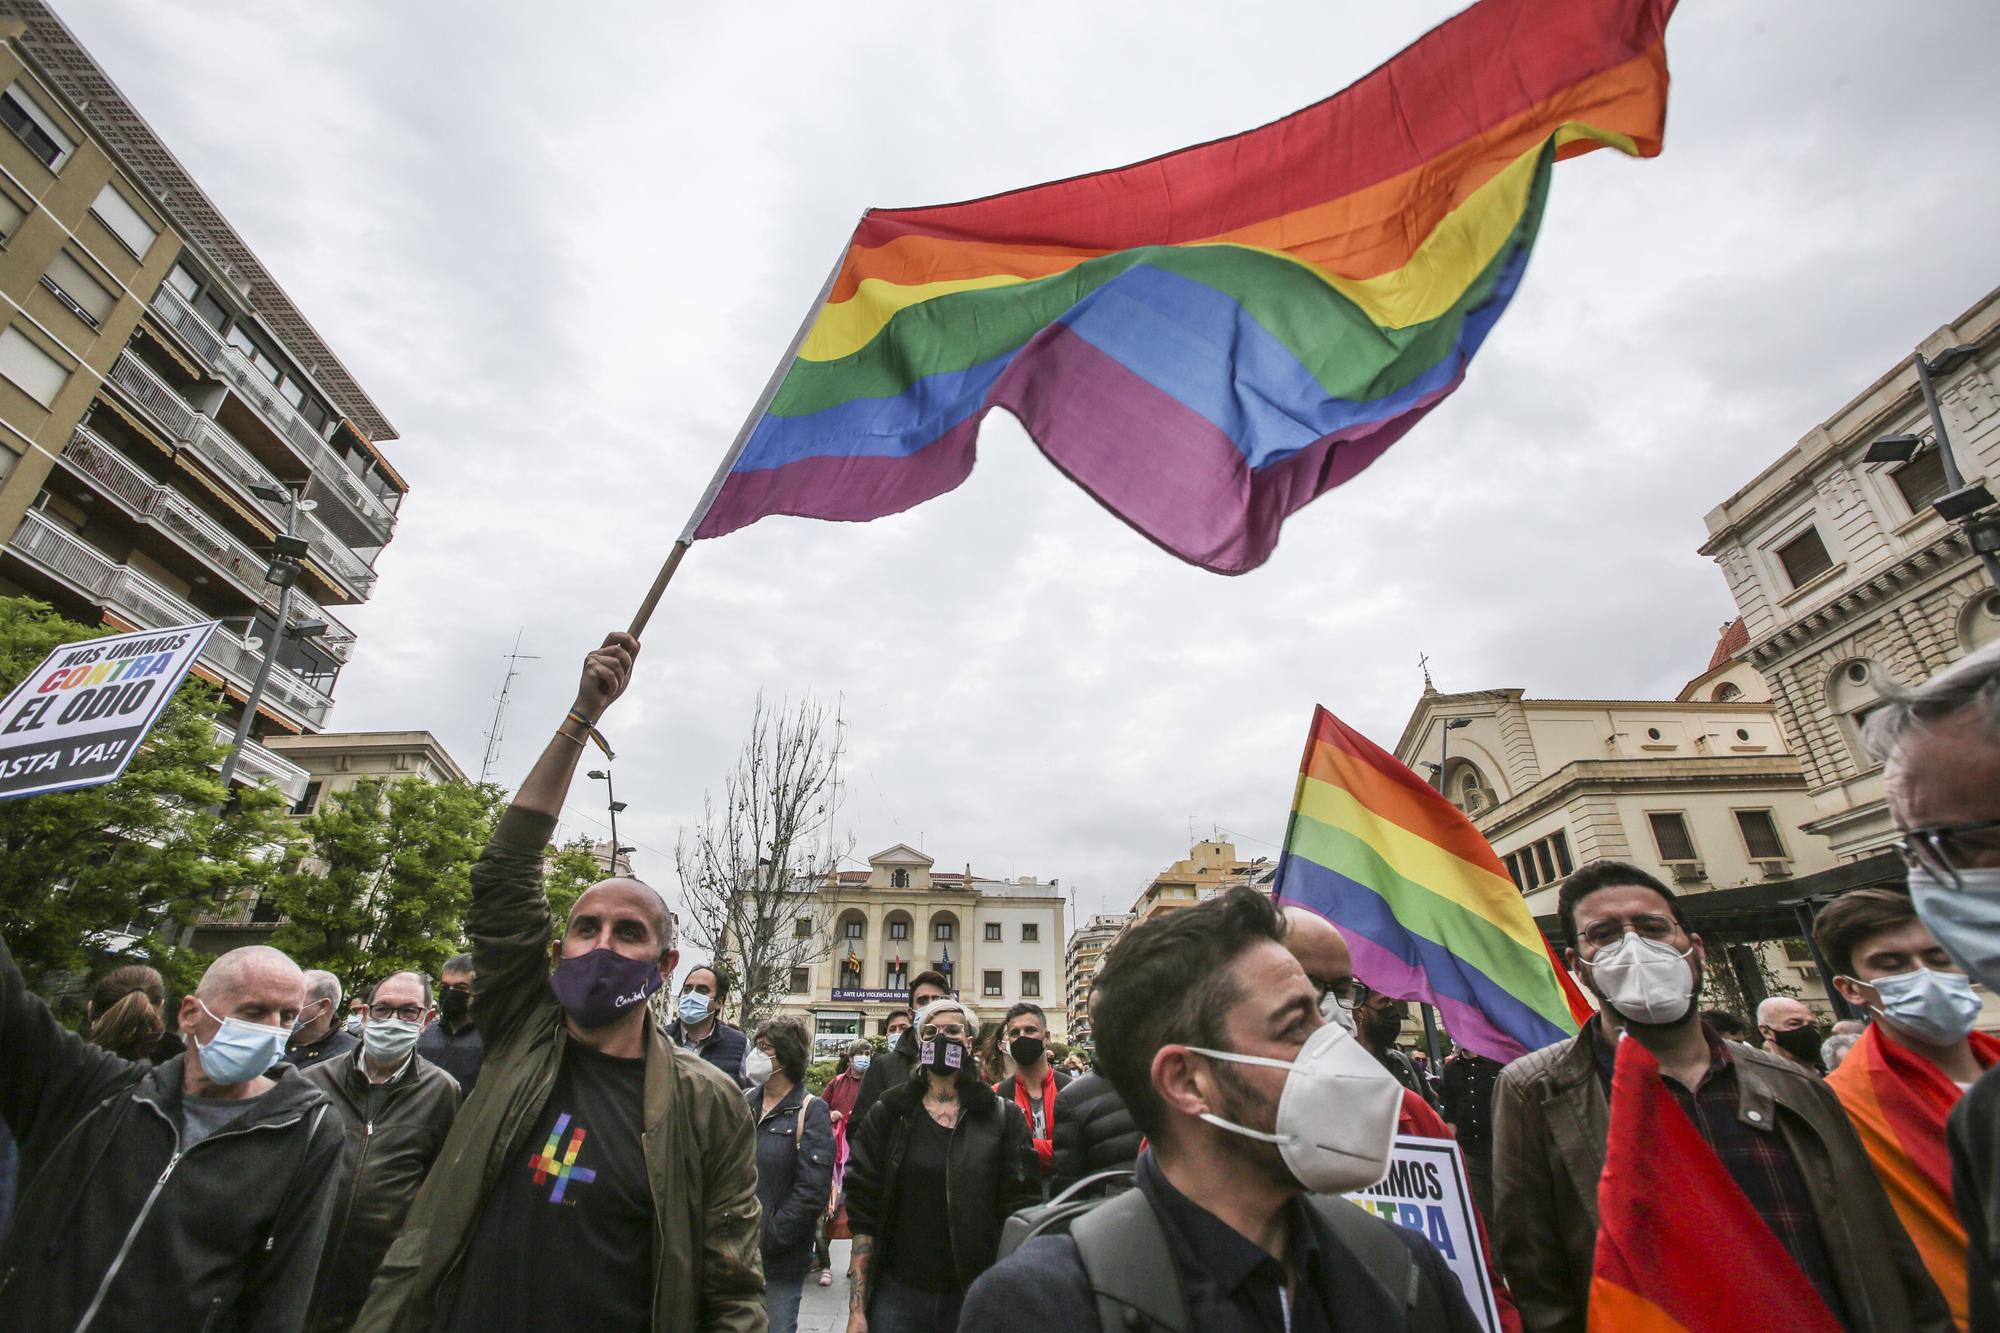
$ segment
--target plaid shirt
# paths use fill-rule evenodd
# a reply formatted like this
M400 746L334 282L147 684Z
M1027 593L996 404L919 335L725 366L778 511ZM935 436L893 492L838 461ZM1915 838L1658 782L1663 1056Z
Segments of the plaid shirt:
M1739 1079L1726 1042L1704 1023L1702 1030L1711 1051L1711 1064L1697 1087L1691 1092L1674 1079L1662 1076L1662 1081L1750 1202L1818 1291L1836 1318L1846 1324L1819 1223L1800 1168L1777 1124L1752 1126L1739 1115ZM1599 1024L1592 1024L1597 1067L1609 1094L1615 1055L1613 1044L1604 1040Z

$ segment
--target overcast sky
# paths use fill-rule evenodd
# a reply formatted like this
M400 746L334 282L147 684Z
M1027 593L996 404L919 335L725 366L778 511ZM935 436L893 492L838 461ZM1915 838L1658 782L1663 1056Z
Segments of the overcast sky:
M1668 32L1674 81L1664 156L1637 162L1605 151L1561 164L1525 284L1458 393L1366 474L1295 515L1267 566L1235 580L1181 566L1067 484L1004 414L988 419L974 476L949 497L869 526L772 519L692 551L651 630L632 691L607 720L638 873L671 885L675 833L730 764L757 691L841 699L851 752L846 820L862 855L904 840L978 874L1060 876L1085 912L1120 909L1199 832L1233 830L1244 855L1277 854L1305 727L1317 702L1391 747L1420 693L1419 652L1445 691L1518 686L1537 696L1666 698L1702 669L1732 605L1719 570L1697 554L1705 513L1992 285L1997 157L1989 105L2000 13L1990 1L1761 0L1684 5ZM362 638L330 719L337 729L428 728L476 776L504 661L519 629L526 653L495 778L514 785L571 698L579 656L631 613L863 207L949 201L1123 162L1257 125L1342 88L1460 6L1449 3L677 4L56 0L58 11L235 225L401 432L386 451L413 486L372 603L339 611ZM579 777L564 832L601 832L602 788Z

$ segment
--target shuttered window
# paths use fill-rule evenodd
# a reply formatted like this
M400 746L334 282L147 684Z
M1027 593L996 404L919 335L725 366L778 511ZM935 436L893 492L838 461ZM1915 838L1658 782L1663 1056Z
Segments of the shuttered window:
M1678 812L1652 812L1648 816L1661 860L1665 862L1694 861L1697 856L1684 816Z

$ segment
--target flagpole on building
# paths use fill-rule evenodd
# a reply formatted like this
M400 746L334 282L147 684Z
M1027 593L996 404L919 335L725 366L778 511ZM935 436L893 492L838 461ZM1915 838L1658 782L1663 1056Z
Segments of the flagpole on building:
M727 478L776 395L832 291L852 242L852 236L842 247L819 292L801 322L671 550L641 604L628 631L634 638L640 637L696 535L697 530L713 506Z

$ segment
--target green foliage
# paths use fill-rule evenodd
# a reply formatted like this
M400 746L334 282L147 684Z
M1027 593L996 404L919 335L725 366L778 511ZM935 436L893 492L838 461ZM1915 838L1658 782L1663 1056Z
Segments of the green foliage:
M827 1084L835 1075L838 1065L837 1059L816 1060L807 1066L804 1082L807 1091L815 1095L821 1095Z
M470 893L469 871L497 819L503 797L495 786L367 777L348 790L332 793L302 825L308 858L282 877L273 896L288 921L272 940L304 966L329 969L352 991L399 970L418 970L435 977L444 962L460 951Z
M246 788L237 807L211 814L226 798L218 773L227 748L214 731L214 686L192 677L181 687L124 774L109 784L0 802L0 930L29 978L87 969L99 954L132 941L125 953L154 962L177 990L190 986L205 959L170 950L180 928L199 912L269 884L290 843L281 794L265 787ZM33 599L0 597L0 690L11 689L55 647L113 632L69 621Z
M561 936L571 907L584 890L606 877L591 837L580 835L559 847L553 846L546 849L545 884L557 939Z

